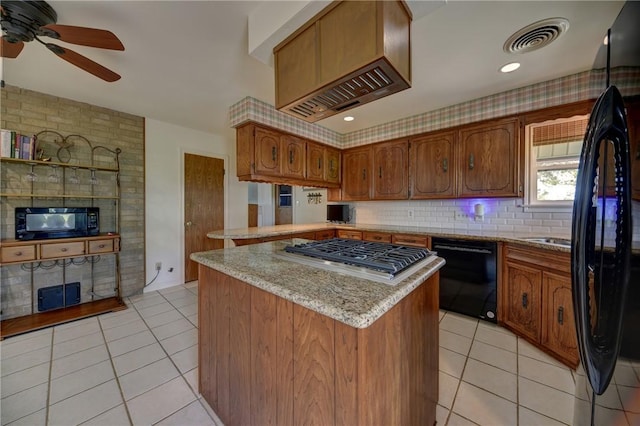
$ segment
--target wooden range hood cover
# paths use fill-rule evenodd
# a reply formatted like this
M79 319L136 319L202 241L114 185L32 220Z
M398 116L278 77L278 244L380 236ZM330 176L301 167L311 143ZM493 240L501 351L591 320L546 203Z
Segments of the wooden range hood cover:
M276 80L276 109L309 122L314 122L411 87L410 34L411 13L403 1L336 1L331 4L274 49Z

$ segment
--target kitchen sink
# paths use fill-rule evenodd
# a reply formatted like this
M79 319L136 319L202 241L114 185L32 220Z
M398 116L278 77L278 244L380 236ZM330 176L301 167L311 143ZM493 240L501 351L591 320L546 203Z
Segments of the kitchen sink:
M523 238L523 240L533 242L556 245L567 247L571 247L571 240L562 238L544 237L532 237L528 238Z

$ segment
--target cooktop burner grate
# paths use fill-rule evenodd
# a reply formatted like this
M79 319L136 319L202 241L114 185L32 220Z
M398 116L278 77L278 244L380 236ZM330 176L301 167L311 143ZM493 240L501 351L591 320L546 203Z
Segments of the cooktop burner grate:
M434 254L425 248L401 246L393 244L334 238L330 240L317 241L285 247L286 252L299 254L323 260L361 267L386 273L392 277L420 261Z

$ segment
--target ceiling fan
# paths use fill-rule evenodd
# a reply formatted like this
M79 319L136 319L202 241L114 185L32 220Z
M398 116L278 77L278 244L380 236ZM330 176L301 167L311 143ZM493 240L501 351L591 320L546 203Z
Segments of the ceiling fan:
M108 82L113 82L120 79L120 75L82 55L59 45L42 41L39 37L48 37L74 44L106 49L123 51L124 47L120 40L112 33L106 30L57 24L57 15L54 9L44 1L35 1L20 0L16 1L2 1L0 8L0 22L3 33L0 46L0 56L4 58L16 58L22 50L25 42L36 40L62 59Z

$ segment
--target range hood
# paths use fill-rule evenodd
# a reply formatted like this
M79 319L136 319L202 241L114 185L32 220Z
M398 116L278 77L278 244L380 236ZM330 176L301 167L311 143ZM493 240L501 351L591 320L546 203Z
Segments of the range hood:
M276 79L276 109L308 122L314 122L411 87L410 32L411 14L404 1L335 1L281 43L274 48Z

